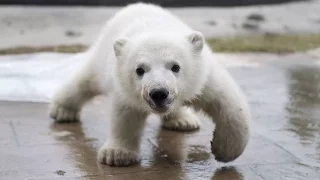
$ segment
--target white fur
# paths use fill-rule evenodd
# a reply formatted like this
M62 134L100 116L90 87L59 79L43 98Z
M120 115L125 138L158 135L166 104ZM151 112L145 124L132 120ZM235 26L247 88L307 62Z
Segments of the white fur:
M194 31L170 13L155 5L137 3L126 7L109 20L95 44L89 49L90 57L87 64L58 91L51 103L50 116L59 122L79 120L79 114L83 105L93 97L100 94L111 95L113 104L112 119L108 139L104 146L99 151L98 158L101 163L118 166L126 166L139 162L139 145L146 117L151 113L156 113L161 116L164 127L171 129L186 130L199 129L200 122L193 112L184 106L189 106L202 111L209 115L216 124L212 146L212 150L217 160L225 162L232 161L242 154L248 142L250 133L249 128L249 109L246 101L238 86L227 71L213 59L212 53L200 32ZM172 103L168 105L168 110L164 112L158 112L146 101L151 88L165 87L169 92L169 98L173 99ZM147 72L141 77L137 76L135 69L141 65ZM173 64L180 64L181 70L177 73L173 73L170 69Z
M185 131L189 131L199 129L201 124L200 120L196 115L191 109L184 106L180 106L175 112L162 117L162 119L163 127L167 129Z

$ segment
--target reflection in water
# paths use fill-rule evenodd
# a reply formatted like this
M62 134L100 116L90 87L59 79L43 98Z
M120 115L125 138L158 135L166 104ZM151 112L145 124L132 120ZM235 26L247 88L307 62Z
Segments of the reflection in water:
M55 123L51 125L52 134L64 134L64 136L53 136L56 140L60 141L68 148L69 152L68 154L70 158L65 161L72 164L71 166L76 168L74 173L79 172L79 176L81 176L81 179L90 179L94 176L98 175L102 175L107 178L108 176L112 176L115 174L124 174L134 172L153 171L158 170L163 170L164 174L168 173L164 170L169 170L166 163L167 163L166 159L162 156L164 152L159 152L159 149L151 146L147 141L143 142L142 148L143 154L148 156L151 158L143 159L140 164L128 167L122 167L118 168L116 167L112 167L98 163L96 158L98 150L102 143L97 140L99 139L89 138L91 137L90 133L95 134L95 132L89 131L84 131L84 127L86 130L91 129L94 131L95 128L88 128L86 124L78 123L65 123L61 124ZM178 171L169 171L170 178L180 179L181 175L181 172L177 170ZM173 136L173 140L179 141L180 136ZM99 124L92 124L89 126L99 126ZM160 130L159 136L164 131Z
M167 133L171 134L173 132L172 131L161 129L159 132L157 137L158 141L158 148L162 150L168 161L175 166L175 169L172 176L177 178L178 179L186 179L184 171L180 164L182 160L186 159L186 154L183 147L185 138L185 134L181 132L177 132L172 135L168 139L167 134ZM163 138L163 137L167 137L167 138Z
M298 68L289 69L288 72L288 85L289 101L286 108L289 113L289 130L293 132L299 136L301 144L308 145L316 145L319 151L317 153L320 160L320 142L319 138L320 132L320 69L315 67L296 67Z
M51 127L52 132L58 133L61 132L69 132L71 133L67 136L59 137L55 137L55 139L64 143L68 148L70 152L70 160L80 171L80 175L96 174L99 173L97 167L96 158L97 152L97 148L94 147L94 143L95 141L91 138L87 138L84 132L83 133L82 123L65 123L61 124L53 123Z
M185 133L180 132L170 133L172 136L168 137L168 130L160 130L158 136L158 141L159 149L165 150L162 152L167 155L167 159L173 164L175 165L175 169L172 173L172 177L175 177L181 179L188 179L192 180L197 179L202 179L225 180L244 180L242 173L238 171L235 167L224 167L216 169L218 167L212 155L210 150L211 148L209 144L205 145L199 145L197 141L192 142L192 138Z
M188 162L190 163L198 161L202 161L209 160L211 156L211 153L207 152L206 150L206 146L200 145L193 145L188 147L190 147L188 154Z
M200 145L189 142L190 137L190 133L174 132L161 129L162 128L153 129L158 131L157 136L153 138L157 139L157 147L152 147L148 140L145 140L142 145L142 153L145 159L143 159L140 165L122 168L112 167L106 165L102 165L97 162L96 157L98 149L101 145L99 139L89 138L91 137L95 137L95 127L99 126L99 120L96 125L95 122L91 121L90 126L92 128L88 128L88 124L84 123L58 124L52 124L51 127L52 134L58 134L61 136L54 136L55 140L62 142L64 146L68 149L67 157L65 160L66 163L70 163L70 167L74 167L72 174L78 174L81 179L90 179L95 176L103 175L107 180L109 176L115 176L112 178L116 178L115 174L124 174L129 173L126 177L141 179L145 174L129 174L133 172L161 171L160 176L165 179L167 178L174 179L209 179L211 178L217 180L242 180L242 174L232 167L216 169L217 168L216 163L211 154L210 146ZM154 176L160 178L157 174ZM69 175L67 171L65 175Z
M216 173L215 171L213 178L212 176L212 180L244 180L244 178L242 174L234 167L223 167L221 168L216 170Z

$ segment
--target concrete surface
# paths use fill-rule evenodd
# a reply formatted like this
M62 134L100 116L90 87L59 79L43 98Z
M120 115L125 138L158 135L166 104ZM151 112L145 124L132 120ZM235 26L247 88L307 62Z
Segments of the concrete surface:
M93 41L108 18L110 18L120 8L110 7L58 7L16 6L0 6L0 49L21 46L40 46L49 45L72 44L78 43L86 45L90 45ZM299 2L277 5L273 5L225 8L167 8L172 12L192 27L199 31L203 32L206 37L213 37L246 35L270 33L320 33L320 1L316 0L315 1ZM262 16L264 20L260 21L248 20L247 17L253 14L258 14Z
M47 104L41 103L14 102L0 101L0 179L7 180L34 179L95 180L109 179L113 180L172 179L185 179L196 180L201 179L224 180L320 180L320 64L318 59L304 54L281 56L276 60L265 61L256 57L256 66L237 66L229 67L230 72L236 78L248 97L252 112L253 135L249 144L243 155L234 162L226 164L216 162L210 152L210 141L212 137L213 124L205 117L200 115L203 123L199 131L191 133L174 132L161 129L159 119L153 116L148 119L142 143L142 162L138 165L126 168L116 168L98 164L96 160L96 152L105 139L107 134L106 130L108 99L104 97L97 98L85 107L82 117L82 123L72 124L54 124L47 114Z

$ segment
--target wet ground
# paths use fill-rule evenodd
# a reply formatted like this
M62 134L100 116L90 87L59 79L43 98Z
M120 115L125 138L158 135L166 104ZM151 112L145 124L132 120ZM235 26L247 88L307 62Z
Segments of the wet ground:
M234 162L225 164L216 162L210 152L210 142L214 125L205 116L199 115L203 121L200 131L189 133L174 132L161 129L159 118L151 116L148 120L141 147L142 151L142 162L138 165L125 168L117 168L98 164L96 160L97 149L101 146L107 135L106 129L108 98L98 98L86 106L82 115L82 123L70 124L54 124L47 114L47 104L43 103L12 102L0 101L0 179L7 180L63 179L68 180L98 180L105 179L118 180L167 179L179 179L246 180L320 180L320 64L309 56L303 55L282 56L278 61L261 62L257 58L255 66L239 67L230 67L230 71L247 94L252 111L252 119L253 135L249 144L243 155Z

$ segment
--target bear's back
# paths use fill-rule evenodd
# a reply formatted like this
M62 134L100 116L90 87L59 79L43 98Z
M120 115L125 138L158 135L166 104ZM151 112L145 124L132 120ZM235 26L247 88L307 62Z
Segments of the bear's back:
M110 27L115 29L117 31L117 35L120 36L130 37L144 33L172 33L187 34L191 32L191 29L181 21L169 12L156 5L143 3L137 3L135 4L129 5L117 13L109 22Z

